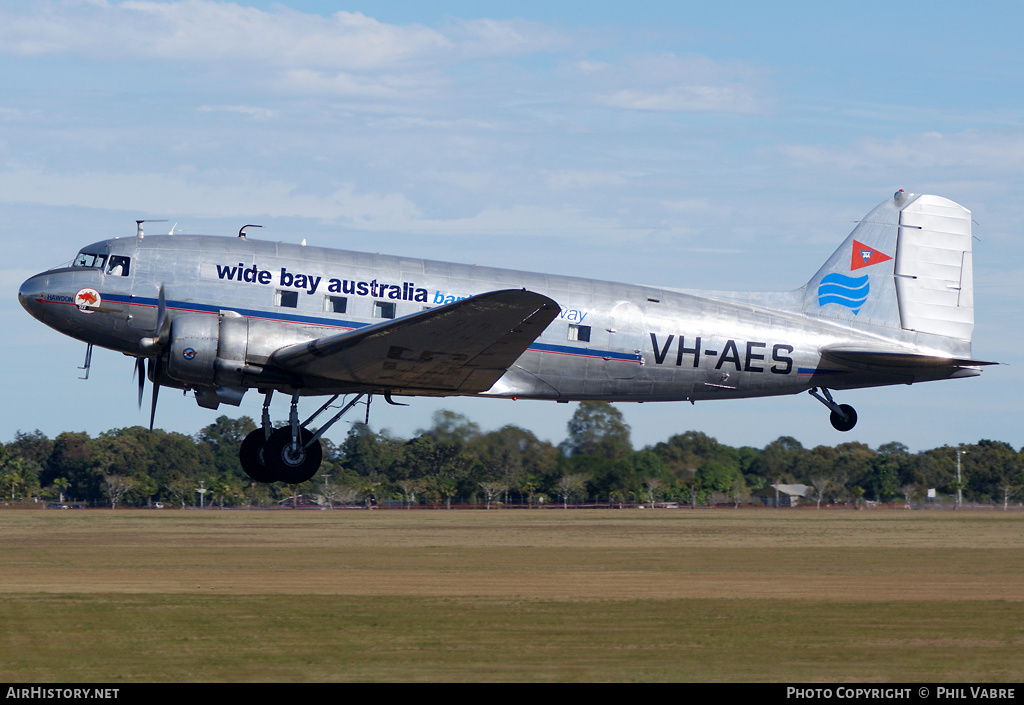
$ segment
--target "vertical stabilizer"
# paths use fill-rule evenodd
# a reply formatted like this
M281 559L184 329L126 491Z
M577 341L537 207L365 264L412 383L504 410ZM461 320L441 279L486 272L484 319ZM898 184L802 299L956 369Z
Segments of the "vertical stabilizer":
M899 330L901 326L894 275L900 216L900 197L907 194L898 193L896 197L883 202L862 219L843 243L806 285L802 311L807 315L844 321L858 325Z
M937 196L908 194L901 191L878 206L865 217L805 287L803 312L807 315L844 321L859 327L915 332L970 342L973 329L973 291L970 211L951 201Z

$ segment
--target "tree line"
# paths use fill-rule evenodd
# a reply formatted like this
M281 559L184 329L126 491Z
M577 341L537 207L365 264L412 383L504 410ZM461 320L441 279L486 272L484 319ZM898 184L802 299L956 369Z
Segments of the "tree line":
M299 486L253 483L242 470L237 457L240 443L256 426L252 419L220 417L193 436L135 427L112 429L94 438L82 432L64 432L51 439L39 431L17 433L13 441L0 445L0 491L5 502L52 502L90 506L147 506L157 502L175 506L269 506L297 496L325 505L451 506L455 503L482 505L568 506L584 502L618 505L670 502L692 505L756 503L780 484L806 484L806 501L821 505L869 501L919 503L933 489L939 501L953 502L959 491L964 501L1009 506L1024 497L1024 453L1001 441L985 440L958 447L947 446L914 453L897 441L875 448L856 442L806 448L792 437L781 437L762 448L727 446L698 431L688 431L639 450L633 450L629 428L618 409L604 402L581 402L569 422L565 440L556 446L515 425L484 433L475 422L448 410L435 413L430 427L405 440L355 423L340 446L324 438L324 462L317 476Z

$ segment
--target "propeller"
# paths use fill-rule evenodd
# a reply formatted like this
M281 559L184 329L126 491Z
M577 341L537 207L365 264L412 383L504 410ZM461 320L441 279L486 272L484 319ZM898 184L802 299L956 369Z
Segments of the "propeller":
M135 369L139 379L138 402L141 410L146 376L145 361L149 360L151 376L153 381L152 399L149 429L153 429L160 385L161 363L164 352L170 340L170 330L171 322L167 314L165 287L161 284L159 290L157 323L154 336L140 339L140 347L149 354L144 358L137 358Z

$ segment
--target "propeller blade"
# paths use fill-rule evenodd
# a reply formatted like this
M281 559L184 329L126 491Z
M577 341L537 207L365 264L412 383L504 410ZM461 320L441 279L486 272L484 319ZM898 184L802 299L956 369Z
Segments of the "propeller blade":
M158 394L160 386L159 384L154 384L152 396L152 402L150 419L149 430L153 431L155 420L155 415L157 404Z
M155 417L160 386L159 382L160 374L160 357L153 359L152 363L153 377L153 385L151 409L149 429L152 431L154 427Z
M170 333L170 320L167 315L166 299L165 294L165 288L162 283L159 288L158 303L157 332L157 344L160 349L164 349L169 341Z
M167 347L170 338L171 322L167 314L167 310L165 292L165 288L162 283L159 288L158 301L157 323L154 336L140 339L140 347L147 352L159 354Z
M137 358L134 371L133 376L138 378L138 404L140 410L142 407L146 374L145 371L145 358Z
M143 350L150 351L155 355L151 357L150 370L152 374L153 387L149 429L153 431L160 384L161 371L160 366L162 354L170 342L171 321L167 313L165 287L162 283L159 288L158 299L157 324L154 337L140 339L140 345ZM144 383L141 376L142 363L140 359L138 368L140 372L139 403L141 408Z

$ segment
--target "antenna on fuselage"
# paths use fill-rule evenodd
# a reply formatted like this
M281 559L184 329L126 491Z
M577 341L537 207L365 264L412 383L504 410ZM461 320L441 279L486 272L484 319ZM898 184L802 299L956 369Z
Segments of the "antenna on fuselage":
M150 222L167 222L167 219L162 219L158 220L136 220L137 226L137 237L141 239L144 238L143 223Z
M246 239L246 233L245 231L249 228L262 228L262 225L257 225L249 224L251 225L246 225L242 227L239 231L238 238L242 239Z

